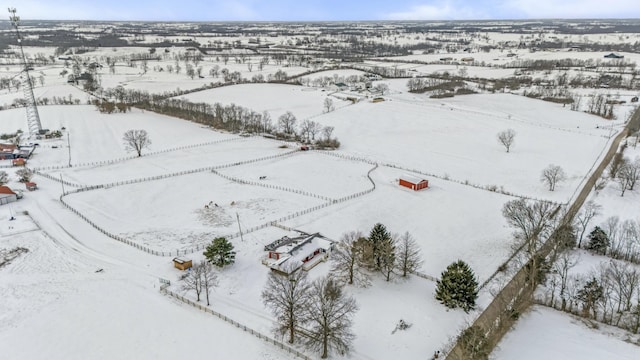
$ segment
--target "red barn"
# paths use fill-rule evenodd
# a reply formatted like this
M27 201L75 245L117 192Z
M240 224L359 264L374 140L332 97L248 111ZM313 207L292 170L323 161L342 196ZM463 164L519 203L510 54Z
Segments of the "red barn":
M405 174L400 177L399 181L399 185L402 186L409 188L416 191L423 189L428 188L428 180Z

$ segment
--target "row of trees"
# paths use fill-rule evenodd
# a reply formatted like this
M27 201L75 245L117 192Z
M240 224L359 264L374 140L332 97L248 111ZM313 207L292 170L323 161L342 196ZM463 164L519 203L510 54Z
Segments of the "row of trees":
M354 231L344 234L332 254L332 274L340 283L365 287L370 285L372 272L380 272L386 281L390 281L392 273L404 277L417 271L423 263L421 251L417 243L409 232L399 235L389 233L384 225L377 223L371 230L368 237L364 237L361 232ZM441 275L441 279L437 281L436 299L448 307L453 308L461 307L465 312L473 309L477 298L478 288L478 283L471 268L464 261L458 261L451 264Z
M416 242L411 234L407 232L401 235L389 233L383 224L378 223L374 225L367 238L359 231L348 232L343 235L332 254L332 272L337 279L346 284L365 287L370 285L371 273L381 272L386 281L390 281L394 273L404 277L418 269L423 263L421 252Z
M355 337L352 331L353 317L359 308L354 298L345 293L343 285L330 275L313 281L309 280L306 272L299 270L290 275L284 275L274 272L270 274L262 294L262 298L266 307L270 309L277 320L277 326L276 331L282 334L287 334L289 343L294 343L296 338L302 338L303 343L313 349L321 351L321 358L327 358L331 349L341 354L348 352Z
M570 270L577 265L579 258L564 252L553 266L552 270L546 283L545 303L560 310L578 313L584 317L591 318L637 333L640 329L640 271L631 265L618 261L603 262L593 271L589 275L571 274Z
M613 258L630 262L640 264L640 220L628 219L622 221L616 215L608 218L599 226L594 227L587 237L587 242L584 248L598 254L605 255Z

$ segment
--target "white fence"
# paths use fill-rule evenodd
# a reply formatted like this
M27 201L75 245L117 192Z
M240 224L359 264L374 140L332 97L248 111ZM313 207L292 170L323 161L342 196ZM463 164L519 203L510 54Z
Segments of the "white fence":
M160 289L161 293L172 297L182 302L219 318L220 319L233 325L237 328L250 334L289 353L294 355L299 358L306 360L312 360L312 358L301 352L285 344L246 326L208 307L202 305L190 299L186 298L167 289L167 285L163 284Z

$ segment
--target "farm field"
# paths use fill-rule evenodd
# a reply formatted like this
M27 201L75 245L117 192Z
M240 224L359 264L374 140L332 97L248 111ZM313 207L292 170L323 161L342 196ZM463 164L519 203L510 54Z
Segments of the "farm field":
M96 222L99 226L119 235L157 250L173 250L177 248L190 248L210 242L212 238L223 236L237 231L237 217L241 218L244 225L249 228L260 225L298 211L321 204L322 200L306 196L234 183L208 172L184 176L69 195L66 199L70 205Z
M607 122L596 117L557 108L555 105L511 95L470 95L448 99L403 100L399 98L380 103L362 103L324 115L315 120L325 125L334 126L336 135L344 144L340 151L444 177L481 186L492 185L520 195L562 202L567 201L601 154L608 141L609 129L601 129ZM565 171L569 179L554 192L548 192L539 180L540 172L550 164L560 165ZM514 129L517 134L510 154L498 143L496 135L507 128Z
M635 62L640 60L636 19L591 21L329 22L80 22L32 21L24 28L26 61L21 58L11 31L0 31L0 140L35 149L26 164L39 188L29 192L21 177L30 174L11 160L0 160L0 180L22 198L0 206L0 347L8 358L38 359L201 358L276 360L320 358L320 352L303 344L313 324L305 323L292 345L277 325L283 314L274 314L262 297L273 268L287 271L287 265L301 266L312 281L339 273L330 260L343 237L353 231L366 238L375 224L383 224L396 240L408 232L415 240L423 261L405 278L397 263L388 280L368 262L369 287L346 285L342 290L358 304L351 329L355 338L347 354L330 349L329 360L428 359L438 350L444 359L459 334L491 306L496 293L518 269L525 252L514 254L515 232L502 214L505 203L517 199L551 201L560 214L573 202L620 132L633 129L639 94ZM613 328L537 305L526 310L489 359L636 359L638 336ZM585 235L596 225L631 238L639 233L638 189L627 190L623 197L618 179L602 179L587 198L600 206ZM469 264L480 287L474 310L447 308L434 298L438 281L446 267L459 259ZM204 248L221 236L233 244L235 263L213 270L218 278L206 298L186 283L197 270L181 271L175 267L184 260L205 261ZM61 138L28 136L23 87L17 77L23 70L32 75L42 128L62 132ZM568 272L573 289L605 266L624 263L582 248L570 252L581 261ZM151 141L139 157L122 139L127 130L146 130ZM541 170L552 164L562 167L567 176L552 192L541 180ZM534 292L540 303L559 293L556 268ZM100 113L95 101L132 105L126 113ZM400 185L400 179L428 180L429 187L417 192ZM499 131L515 130L514 145L508 150L496 139ZM640 157L633 135L624 153L631 161ZM434 86L442 83L478 93L466 95ZM427 88L407 91L416 78L424 78ZM582 300L570 295L570 307L577 315ZM214 109L192 106L186 102L225 105ZM354 251L375 258L373 249L353 247ZM279 117L288 111L297 118L292 124ZM204 119L222 130L192 122ZM3 188L1 199L13 200L12 194ZM155 108L180 118L141 109ZM6 145L2 156L13 156ZM81 75L77 85L67 81Z
M316 88L311 88L281 84L241 84L236 86L219 88L201 91L178 97L193 102L204 102L212 104L217 102L225 105L234 104L248 108L258 112L267 111L275 121L280 116L289 111L293 113L299 121L323 113L323 104L328 94ZM349 104L349 102L333 99L336 108Z

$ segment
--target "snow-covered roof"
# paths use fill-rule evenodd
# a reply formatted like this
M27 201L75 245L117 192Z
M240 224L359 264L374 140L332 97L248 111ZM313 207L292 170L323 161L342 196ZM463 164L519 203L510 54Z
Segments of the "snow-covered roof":
M410 182L414 184L417 184L423 181L426 181L426 179L420 178L416 176L408 174L405 174L401 175L400 179Z
M181 264L187 263L187 262L191 261L191 260L178 257L177 257L172 260L175 262Z
M283 245L276 249L277 252L284 255L270 266L280 271L287 273L292 273L303 265L305 259L311 255L313 255L316 250L320 249L324 252L329 252L334 242L321 236L317 233L308 236L299 242L294 242Z

